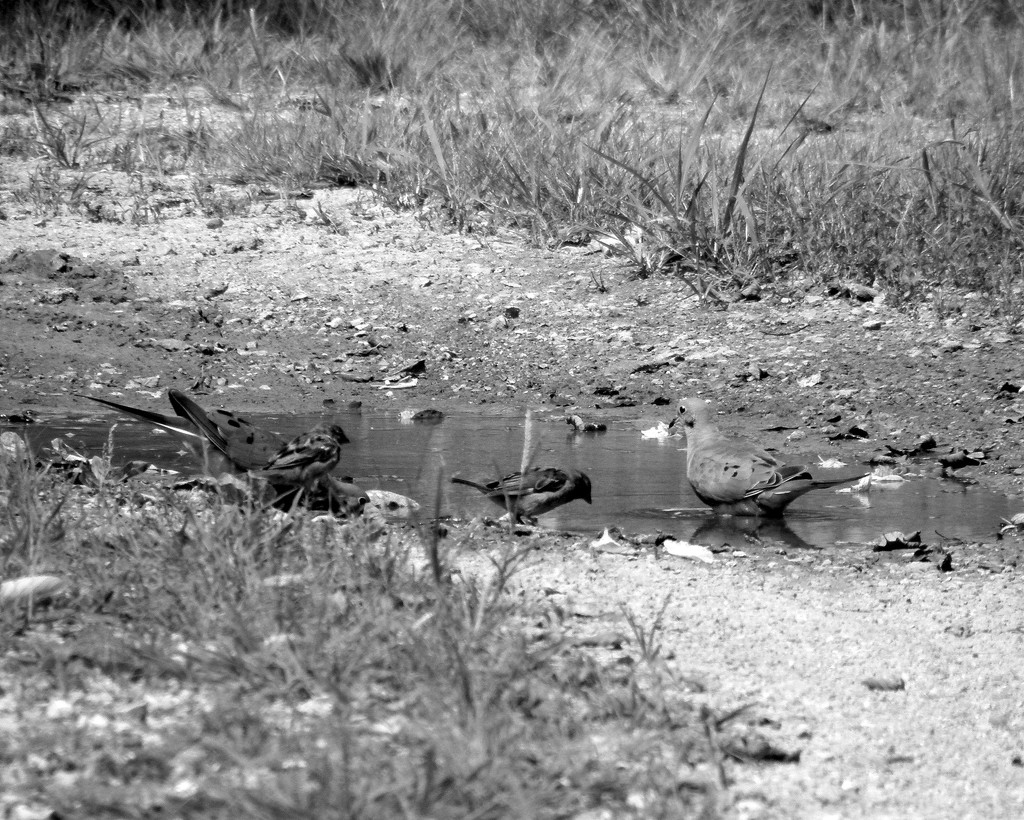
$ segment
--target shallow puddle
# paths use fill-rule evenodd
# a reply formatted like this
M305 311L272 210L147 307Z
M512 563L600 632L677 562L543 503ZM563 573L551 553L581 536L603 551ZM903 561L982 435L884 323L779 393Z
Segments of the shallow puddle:
M935 532L967 540L990 539L998 529L1000 519L1021 511L1022 503L994 493L948 481L913 479L893 485L875 485L867 494L814 491L795 501L782 521L715 517L694 497L685 479L685 455L683 439L642 439L637 424L624 423L604 433L573 435L561 417L535 419L532 427L537 453L533 463L575 467L587 473L593 481L593 505L577 501L545 516L540 523L552 528L599 533L605 526L618 526L627 532L663 532L701 544L742 546L749 534L793 547L822 548L841 542L869 542L888 530L921 531L925 541ZM426 503L435 496L437 470L487 481L519 468L523 443L524 418L451 412L438 424L407 423L393 413L343 412L335 416L353 443L344 447L343 469L365 488L394 490ZM187 473L198 470L194 460L179 451L177 441L145 424L101 413L83 420L54 421L11 428L27 434L37 450L59 436L87 456L98 453L105 444L111 424L115 422L114 455L116 463L138 458ZM501 513L470 487L444 484L444 512L461 516ZM319 418L250 415L251 420L288 438L316 424ZM853 463L841 472L823 471L825 477L859 472Z

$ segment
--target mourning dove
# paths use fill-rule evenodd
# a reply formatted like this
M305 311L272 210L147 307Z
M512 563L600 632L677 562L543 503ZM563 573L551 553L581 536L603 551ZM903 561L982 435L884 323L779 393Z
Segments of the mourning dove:
M806 466L784 465L767 452L742 439L722 434L712 420L709 404L701 399L685 398L679 403L679 416L672 422L673 426L681 422L685 430L687 445L687 478L698 498L721 514L751 516L779 516L792 501L811 490L830 487L858 480L864 475L828 480L814 479Z
M587 474L574 470L564 470L552 467L535 467L522 472L515 472L501 479L485 483L457 477L452 477L451 482L471 486L483 493L494 503L510 512L517 523L521 521L533 521L539 516L576 499L591 503L591 483Z
M152 424L176 436L193 455L203 460L211 474L242 472L263 467L286 442L280 437L253 424L244 418L230 411L219 409L208 412L180 391L172 389L168 391L168 398L177 415L172 416L92 396L84 397L130 416Z

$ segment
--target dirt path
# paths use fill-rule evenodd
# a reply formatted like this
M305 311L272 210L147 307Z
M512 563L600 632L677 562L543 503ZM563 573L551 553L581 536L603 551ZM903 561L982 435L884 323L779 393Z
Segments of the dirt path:
M882 304L864 303L789 286L764 290L760 301L703 308L681 280L640 280L592 248L532 251L516 236L477 238L432 232L411 214L393 214L359 193L334 192L318 197L336 227L315 223L302 207L270 202L253 216L214 223L188 215L139 226L74 217L42 218L6 198L0 229L0 414L30 409L43 416L94 412L72 394L82 391L160 407L167 387L199 390L205 404L243 410L312 412L354 399L383 409L476 404L577 406L586 417L672 416L671 402L683 392L717 398L737 427L779 420L768 443L782 447L794 428L803 428L800 450L827 449L829 437L859 426L870 438L843 445L865 458L934 435L936 455L962 449L988 456L966 472L994 489L1019 494L1024 480L1024 399L1003 385L1024 383L1019 339L972 312L969 300L955 316L941 321L926 309L913 318ZM518 582L530 594L556 595L622 630L621 604L649 621L669 594L665 641L679 675L703 680L716 707L756 703L766 731L784 747L801 750L800 763L743 765L731 814L744 817L1016 817L1024 815L1024 700L1020 694L1021 616L1015 540L1007 541L994 570L971 560L943 575L931 565L864 564L816 556L721 556L710 567L641 553L638 559L546 544ZM868 691L865 678L903 678L905 691ZM95 196L116 201L116 186L98 183Z

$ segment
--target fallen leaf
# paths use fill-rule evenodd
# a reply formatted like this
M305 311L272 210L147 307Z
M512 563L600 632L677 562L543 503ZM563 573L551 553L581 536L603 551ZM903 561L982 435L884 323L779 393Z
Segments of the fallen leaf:
M929 434L924 434L916 441L911 445L907 446L893 445L885 444L886 448L890 454L900 456L916 456L933 449L938 445L933 435Z
M10 580L0 583L0 605L20 603L33 600L38 601L49 597L61 589L64 584L63 579L52 575L35 575Z
M893 471L889 468L883 466L877 468L869 477L873 484L887 484L892 485L901 483L907 480L904 476Z
M885 533L873 542L872 550L876 552L881 551L888 551L904 549L918 549L922 547L920 531L916 531L908 535L900 531L891 531Z
M721 747L723 752L741 761L758 761L782 763L799 763L801 755L801 750L791 751L783 749L758 733L754 732L747 735L727 739L721 742Z
M700 561L706 563L713 563L715 559L712 552L706 547L685 542L670 539L665 541L661 545L667 553L676 557Z
M610 629L588 635L581 636L573 640L573 645L579 647L601 647L613 649L618 649L630 641L623 633Z
M855 483L846 487L843 487L836 490L837 493L863 493L869 491L874 477L870 474L863 477Z
M309 579L300 573L286 573L266 577L261 582L262 586L269 588L284 588L292 586L304 586L309 583Z
M889 678L875 677L868 677L861 682L871 691L905 691L905 682L902 677L894 676Z
M411 423L415 422L420 423L438 423L442 421L444 416L443 411L433 408L425 408L423 409L407 409L400 412L399 417L403 423Z
M590 546L594 548L611 545L617 545L618 543L610 534L609 530L606 526L600 538L591 542Z
M830 441L864 439L870 438L868 432L855 425L850 427L847 431L838 433L828 437Z
M641 439L650 439L663 440L674 436L679 438L678 434L671 432L667 422L659 422L654 426L641 431Z

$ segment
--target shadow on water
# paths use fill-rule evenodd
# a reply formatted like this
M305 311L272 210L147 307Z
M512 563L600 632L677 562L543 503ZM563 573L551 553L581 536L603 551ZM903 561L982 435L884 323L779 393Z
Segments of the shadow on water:
M891 486L876 486L867 494L838 493L831 489L809 493L794 503L783 520L714 517L693 495L685 479L685 454L681 439L642 439L636 426L621 426L600 434L572 435L561 417L535 420L536 464L570 465L589 474L593 482L593 506L576 501L545 516L541 523L551 528L596 533L611 525L628 532L664 532L675 537L712 546L727 544L737 547L761 541L797 548L824 548L842 542L869 542L888 530L935 532L970 540L993 537L1001 519L1019 511L1020 504L1001 495L947 481L914 479ZM437 471L488 480L520 468L523 437L523 416L484 415L468 412L448 413L440 424L405 423L394 413L347 411L334 415L353 442L345 447L341 470L355 478L364 488L393 490L426 502L434 496ZM52 421L13 429L27 433L37 451L58 436L88 456L103 450L111 423L117 423L114 439L115 462L141 458L181 472L195 472L199 468L172 437L145 424L101 413L79 421ZM445 512L456 515L495 514L496 509L471 488L445 484ZM250 420L289 438L316 424L320 418L252 415Z

